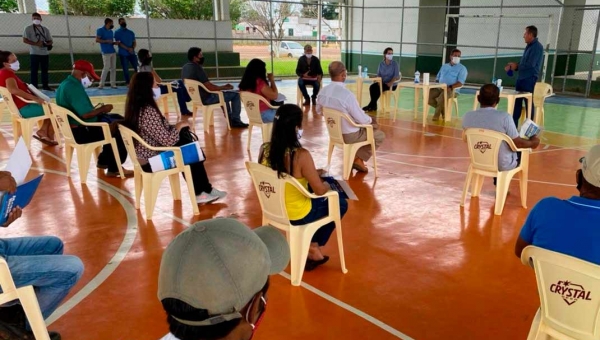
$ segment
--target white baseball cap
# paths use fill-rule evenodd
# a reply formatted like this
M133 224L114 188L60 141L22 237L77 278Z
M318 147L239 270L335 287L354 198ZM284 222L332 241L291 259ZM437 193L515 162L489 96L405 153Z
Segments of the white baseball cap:
M584 177L587 182L596 187L600 187L600 145L594 145L588 152L585 156L580 159L580 161L582 164L582 172Z

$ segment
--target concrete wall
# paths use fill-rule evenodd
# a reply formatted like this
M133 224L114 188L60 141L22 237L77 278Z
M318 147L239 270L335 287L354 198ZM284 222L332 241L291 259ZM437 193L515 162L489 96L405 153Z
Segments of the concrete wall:
M190 46L198 46L208 52L215 51L214 35L215 27L213 21L150 19L150 32L152 49L155 53L178 52L185 52ZM99 53L99 46L95 41L96 29L103 25L104 17L92 17L70 16L69 21L74 52L79 53ZM3 36L2 41L2 49L12 51L16 53L28 53L28 46L21 41L24 27L31 24L31 14L0 14L0 31ZM49 28L55 40L53 54L69 53L68 35L65 16L43 16L43 25ZM233 51L233 40L222 40L232 38L231 21L221 21L216 24L217 32L217 51ZM128 27L136 33L138 48L148 48L146 18L135 19L131 17L128 21Z

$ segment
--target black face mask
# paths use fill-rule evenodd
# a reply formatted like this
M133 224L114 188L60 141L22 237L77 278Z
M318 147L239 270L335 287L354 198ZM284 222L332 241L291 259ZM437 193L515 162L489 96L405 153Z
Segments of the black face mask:
M127 26L127 24L125 23L121 23L120 26L122 28L126 28Z
M206 58L202 57L198 59L200 60L197 62L201 65L203 65L205 60L205 59Z
M111 30L115 27L114 26L112 23L109 27L110 31Z
M152 61L152 57L149 57L145 59L143 63L143 65L150 65Z

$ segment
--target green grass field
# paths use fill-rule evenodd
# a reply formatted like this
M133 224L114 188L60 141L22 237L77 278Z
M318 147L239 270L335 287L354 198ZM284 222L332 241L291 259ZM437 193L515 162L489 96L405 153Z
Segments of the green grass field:
M285 58L275 58L274 61L274 65L273 72L276 77L289 76L295 76L295 71L297 63L297 59ZM327 73L327 69L332 60L321 60L321 65L323 69L324 73ZM271 61L266 59L267 68L267 72L271 72ZM240 64L245 67L249 62L249 60L241 60Z

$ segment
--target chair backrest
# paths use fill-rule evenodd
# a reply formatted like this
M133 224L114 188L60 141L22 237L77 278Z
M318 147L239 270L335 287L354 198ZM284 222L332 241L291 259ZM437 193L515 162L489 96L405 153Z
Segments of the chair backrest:
M550 330L550 335L558 339L567 337L559 335L565 335L574 339L587 340L600 339L600 266L566 255L528 245L523 251L521 257L522 263L527 265L532 264L535 272L540 300L540 309L541 323L552 330L560 332L554 336Z
M285 203L285 192L286 182L295 185L293 181L300 185L295 179L290 176L283 178L278 178L277 172L265 166L258 163L246 162L246 166L249 172L259 199L263 214L268 219L281 224L286 225L290 225Z
M242 103L244 106L248 116L250 123L257 125L263 125L260 109L260 104L261 100L268 104L265 98L257 94L245 91L240 91L240 95Z
M203 105L201 98L199 87L199 86L203 85L199 82L191 79L184 79L183 81L185 86L192 101L195 104Z
M17 118L22 118L18 109L12 97L12 95L7 88L4 87L0 87L0 95L1 95L4 102L6 104L11 115L16 117Z
M344 144L342 129L342 119L346 119L349 120L345 114L337 110L329 108L323 108L323 113L325 121L329 134L331 142L338 144Z
M540 107L543 105L545 98L553 93L553 90L551 85L546 83L541 82L537 82L535 85L534 89L533 98L533 104Z
M464 131L467 143L472 166L476 169L493 172L498 172L498 160L500 148L503 142L507 142L511 149L516 150L514 143L508 136L499 132L492 130L476 128L469 128Z
M72 143L77 144L74 137L71 129L69 120L69 116L75 119L79 120L79 118L74 114L67 109L53 103L50 103L49 106L55 120L59 129L65 140L65 143Z
M119 130L123 140L125 147L126 145L127 152L133 163L135 167L141 170L141 166L137 157L135 149L135 144L134 139L139 143L146 144L140 136L136 133L130 129L126 127L119 123Z

